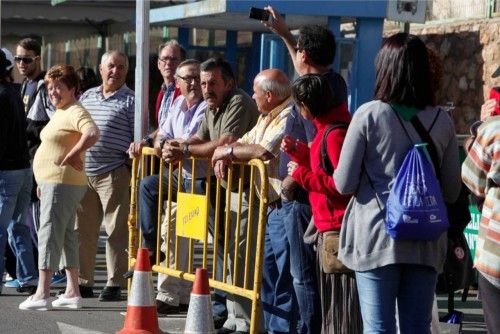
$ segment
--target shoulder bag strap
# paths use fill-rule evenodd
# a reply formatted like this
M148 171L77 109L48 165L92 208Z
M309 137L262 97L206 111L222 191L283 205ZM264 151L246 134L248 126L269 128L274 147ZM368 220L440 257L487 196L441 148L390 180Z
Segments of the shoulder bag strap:
M429 133L425 128L421 122L416 115L410 119L410 121L422 140L428 144L427 149L429 153L432 162L434 166L437 178L439 179L439 173L438 173L440 165L436 147L434 142ZM440 108L432 124L431 129L434 125L440 112Z
M349 126L345 123L338 122L340 123L334 123L327 126L323 134L322 139L320 150L320 166L328 175L332 175L334 171L333 165L328 155L327 146L327 138L331 131L338 128L346 128Z

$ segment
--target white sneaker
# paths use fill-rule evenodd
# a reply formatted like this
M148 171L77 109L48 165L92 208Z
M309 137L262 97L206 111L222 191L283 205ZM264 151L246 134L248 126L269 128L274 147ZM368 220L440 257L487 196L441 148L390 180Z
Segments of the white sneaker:
M30 310L43 311L47 311L52 309L52 305L49 302L49 298L45 299L37 300L33 300L33 296L29 296L26 300L19 305L19 309L22 310Z
M78 309L82 308L82 298L80 297L75 297L67 298L63 296L65 295L59 295L57 299L52 302L52 306L58 308L65 308Z

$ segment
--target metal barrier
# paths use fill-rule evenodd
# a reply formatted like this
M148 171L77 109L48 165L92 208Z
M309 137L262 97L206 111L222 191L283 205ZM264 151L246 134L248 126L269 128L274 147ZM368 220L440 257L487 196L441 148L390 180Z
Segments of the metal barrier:
M167 176L169 181L165 197L162 182L159 182L159 192L157 222L157 242L156 259L152 267L152 271L194 282L195 272L194 261L201 261L201 265L209 271L209 283L211 287L251 300L250 333L257 333L260 317L260 296L265 227L268 199L268 176L263 161L256 159L246 162L233 161L233 166L229 167L224 180L215 179L212 175L211 166L207 167L205 194L196 194L194 182L191 182L191 188L182 193L180 183L177 188L176 201L177 208L175 218L173 214L173 176L176 169L178 174L177 180L182 180L182 161L176 167L171 164L166 165L154 155L154 149L143 147L142 156L133 160L132 173L130 211L128 222L129 230L129 266L133 267L141 237L137 224L138 208L138 186L141 179L158 171L160 180ZM179 262L181 240L187 240L187 264ZM191 158L192 179L196 179L196 167L206 159ZM166 257L165 264L160 264L160 252L163 240ZM165 234L161 235L161 224L166 224ZM173 249L169 240L175 240ZM166 202L166 212L162 213ZM170 234L175 230L175 236Z

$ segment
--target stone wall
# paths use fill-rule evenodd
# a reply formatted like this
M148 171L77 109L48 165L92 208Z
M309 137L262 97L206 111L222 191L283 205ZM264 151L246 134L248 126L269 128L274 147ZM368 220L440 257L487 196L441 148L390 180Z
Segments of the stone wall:
M500 86L500 77L492 78L490 77L500 65L500 18L487 19L436 24L412 25L410 31L414 34L419 35L427 45L437 51L443 59L443 77L439 94L439 103L444 105L451 101L455 107L453 113L457 134L468 134L469 125L479 118L481 105L488 97L490 88L494 86ZM386 31L385 35L391 35L395 31Z

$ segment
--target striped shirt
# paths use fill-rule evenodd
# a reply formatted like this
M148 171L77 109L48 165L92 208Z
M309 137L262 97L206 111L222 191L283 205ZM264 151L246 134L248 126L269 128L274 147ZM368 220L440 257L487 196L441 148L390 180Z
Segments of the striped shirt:
M475 266L488 281L492 283L495 287L500 288L500 116L495 116L490 118L481 125L478 130L477 136L462 167L462 179L469 189L477 196L485 199L479 229L478 241L476 247L476 251Z
M134 113L135 103L134 92L125 85L124 85L112 95L106 98L102 95L102 86L89 89L81 96L80 101L83 106L88 110L100 131L100 137L96 144L87 150L85 165L87 176L95 176L103 174L113 170L127 163L129 157L126 152L130 144L133 140L134 126Z

